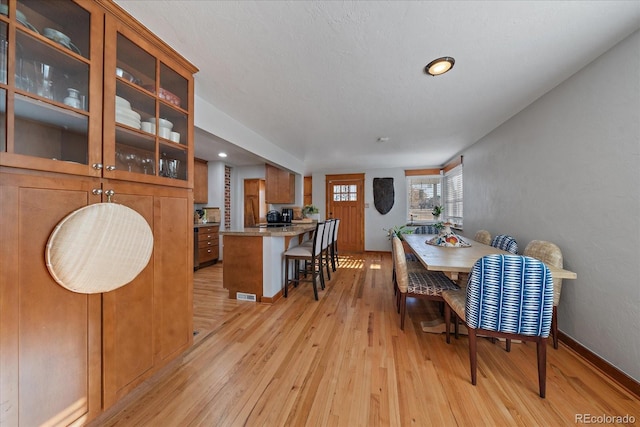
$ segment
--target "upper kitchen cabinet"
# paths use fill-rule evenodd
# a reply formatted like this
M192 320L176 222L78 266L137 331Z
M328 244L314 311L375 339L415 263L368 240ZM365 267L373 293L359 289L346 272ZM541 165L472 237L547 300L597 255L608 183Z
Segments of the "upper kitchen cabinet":
M80 175L100 176L100 170L92 167L94 163L101 163L102 105L102 41L104 11L94 2L19 0L0 5L0 165L61 172Z
M295 175L291 173L268 164L266 164L265 183L265 195L266 203L276 204L295 203Z
M104 151L105 177L131 180L183 187L193 187L193 75L197 70L166 46L155 44L129 22L107 15L105 22L104 83Z

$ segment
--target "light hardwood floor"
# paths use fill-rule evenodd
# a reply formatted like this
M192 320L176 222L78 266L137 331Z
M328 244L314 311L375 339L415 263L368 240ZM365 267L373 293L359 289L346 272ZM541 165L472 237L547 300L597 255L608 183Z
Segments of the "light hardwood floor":
M535 344L513 344L511 353L506 353L503 345L480 339L478 343L478 385L470 385L467 337L462 337L447 346L443 335L423 333L419 321L431 320L438 315L437 307L430 302L409 299L405 332L400 330L391 281L391 254L368 254L342 256L341 267L315 302L310 284L303 284L272 305L227 300L222 284L222 268L219 264L194 273L195 328L198 332L194 346L177 361L144 384L92 424L108 426L426 426L515 425L533 426L575 425L577 414L618 416L631 415L640 424L640 402L563 345L556 351L549 345L547 372L547 399L538 398Z

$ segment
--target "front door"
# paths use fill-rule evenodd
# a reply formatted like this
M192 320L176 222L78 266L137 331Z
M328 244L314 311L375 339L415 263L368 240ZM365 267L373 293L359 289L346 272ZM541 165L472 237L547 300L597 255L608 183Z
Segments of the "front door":
M344 175L326 175L327 213L327 217L337 218L341 220L338 235L338 246L340 251L353 252L364 252L364 174L348 174Z

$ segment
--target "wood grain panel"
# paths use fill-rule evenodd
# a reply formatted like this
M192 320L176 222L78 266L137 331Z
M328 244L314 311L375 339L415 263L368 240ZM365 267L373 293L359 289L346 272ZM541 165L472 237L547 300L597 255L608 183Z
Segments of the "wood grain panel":
M109 407L138 383L140 378L154 366L153 317L154 307L153 303L154 287L154 253L150 262L132 282L116 290L103 295L103 335L104 395L105 407ZM151 195L129 194L117 187L114 202L130 207L144 217L153 230L153 217L154 201Z
M155 198L154 239L154 249L159 256L155 261L154 290L154 296L157 342L156 353L161 360L168 359L186 349L192 343L192 274L193 252L184 248L193 248L193 229L191 223L192 198L187 195L192 193L184 192L182 197L160 195Z
M95 416L100 408L100 296L74 293L57 284L50 275L45 264L44 254L49 235L61 220L76 209L86 206L94 197L89 194L94 182L87 179L48 179L24 176L12 176L10 186L7 175L0 175L0 203L2 222L2 269L1 312L2 334L0 357L2 404L2 421L12 425L66 424ZM10 260L14 265L6 266L5 260Z
M259 300L263 292L263 244L261 236L243 236L223 235L224 259L224 264L223 281L224 285L229 291L229 298L236 298L237 291L255 294Z

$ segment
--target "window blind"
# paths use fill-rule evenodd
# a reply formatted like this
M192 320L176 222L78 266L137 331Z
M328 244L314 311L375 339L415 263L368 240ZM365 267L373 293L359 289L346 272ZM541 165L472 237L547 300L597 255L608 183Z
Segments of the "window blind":
M452 219L456 219L456 223L461 223L463 216L463 181L462 164L460 164L444 173L444 188L445 208L444 213L447 218Z

